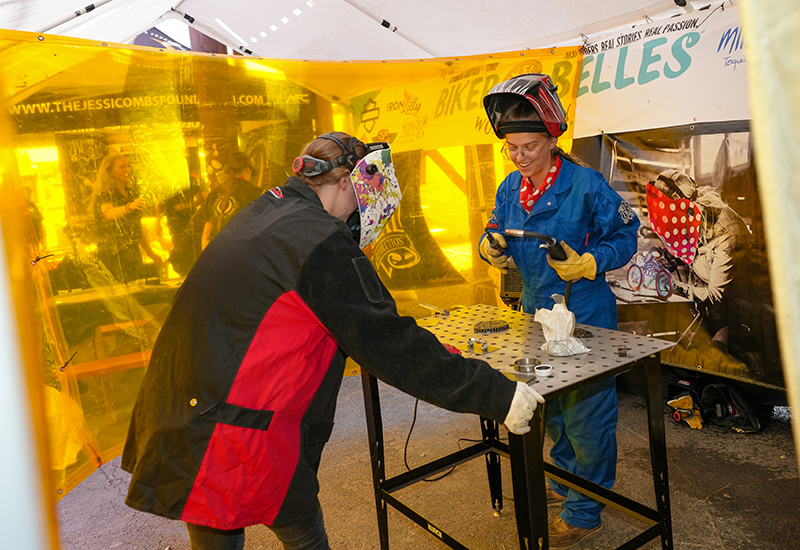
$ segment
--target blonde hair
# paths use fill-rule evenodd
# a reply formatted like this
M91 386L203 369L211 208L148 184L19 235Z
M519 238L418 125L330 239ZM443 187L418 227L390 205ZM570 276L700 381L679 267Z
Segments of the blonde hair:
M116 161L122 158L127 158L127 154L116 152L109 154L103 158L98 169L95 185L98 193L112 189L115 184L114 178L111 174Z
M112 152L103 158L98 169L97 175L94 183L91 196L88 203L90 207L93 207L99 194L115 187L115 181L111 173L116 161L122 158L127 158L127 154L116 152Z

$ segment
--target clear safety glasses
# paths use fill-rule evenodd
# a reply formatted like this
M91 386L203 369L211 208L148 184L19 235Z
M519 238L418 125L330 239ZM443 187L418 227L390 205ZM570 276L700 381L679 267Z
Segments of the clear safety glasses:
M511 146L507 143L504 143L501 149L501 152L504 158L508 160L513 160L522 157L529 159L537 158L541 153L543 149L547 146L547 141L538 147L531 147L527 146L523 147L517 147Z

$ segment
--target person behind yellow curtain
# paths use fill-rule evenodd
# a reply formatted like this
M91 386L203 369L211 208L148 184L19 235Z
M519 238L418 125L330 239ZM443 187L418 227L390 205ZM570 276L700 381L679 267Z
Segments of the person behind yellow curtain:
M198 229L194 220L195 211L206 201L196 178L190 176L188 186L180 188L157 205L157 232L162 235L161 217L164 217L172 242L172 248L169 254L169 260L175 272L182 276L186 275L201 251L201 239L202 227Z
M236 152L227 158L223 170L227 177L224 183L211 190L204 204L201 208L205 220L202 238L202 248L205 249L218 232L242 209L260 196L263 190L252 184L251 180L256 173L249 156L242 152Z
M137 187L132 183L132 170L129 159L122 153L111 153L102 160L95 184L93 207L97 228L98 244L98 258L119 282L125 283L138 279L157 276L157 266L163 262L161 257L153 251L142 230L142 211L145 205ZM154 262L156 266L145 266L139 247L140 246Z
M43 216L36 202L36 193L37 175L30 175L22 178L23 182L23 192L25 204L32 223L33 233L30 237L32 240L31 244L35 245L39 251L43 252L47 248L46 243L46 235Z

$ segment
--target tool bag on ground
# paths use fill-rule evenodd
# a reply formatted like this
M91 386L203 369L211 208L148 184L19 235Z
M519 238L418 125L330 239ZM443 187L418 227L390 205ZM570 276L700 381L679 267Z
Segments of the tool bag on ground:
M703 389L700 401L700 405L704 419L720 426L729 427L738 433L751 433L761 430L761 425L750 402L732 387L724 384L710 384Z

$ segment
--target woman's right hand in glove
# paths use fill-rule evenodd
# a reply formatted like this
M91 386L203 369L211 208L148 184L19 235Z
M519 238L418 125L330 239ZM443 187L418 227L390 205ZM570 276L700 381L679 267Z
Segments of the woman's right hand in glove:
M504 422L509 431L520 436L530 431L529 423L538 404L545 402L544 398L526 384L522 382L517 382L517 387L510 407Z
M506 273L508 265L508 257L506 253L506 242L502 234L498 233L487 233L487 236L481 241L480 250L482 256L490 262L492 266ZM492 247L492 238L496 244Z

